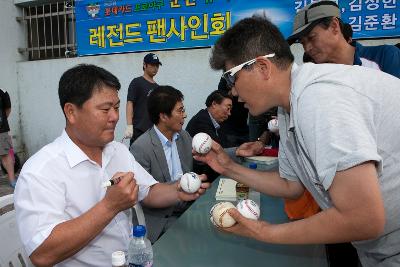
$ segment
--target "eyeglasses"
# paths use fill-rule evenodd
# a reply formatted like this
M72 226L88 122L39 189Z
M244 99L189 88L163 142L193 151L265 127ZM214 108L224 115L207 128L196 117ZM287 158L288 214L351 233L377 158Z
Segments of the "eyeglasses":
M229 88L232 88L235 84L236 79L235 74L240 71L240 70L253 64L257 61L257 58L255 58L238 65L223 73L222 77L225 79ZM275 54L273 53L261 57L266 58L270 58L275 56Z

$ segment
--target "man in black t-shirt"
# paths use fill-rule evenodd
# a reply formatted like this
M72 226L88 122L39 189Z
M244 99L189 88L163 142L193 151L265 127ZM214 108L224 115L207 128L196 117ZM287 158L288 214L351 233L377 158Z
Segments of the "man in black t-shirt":
M144 75L133 79L130 84L128 90L126 110L126 116L127 126L125 131L124 138L130 138L130 145L142 134L152 126L147 110L147 98L151 91L159 85L154 81L154 77L157 73L160 65L162 65L158 57L153 53L149 53L144 57L143 64Z
M9 182L11 187L15 188L16 182L13 159L9 152L12 147L11 142L11 138L8 133L10 130L8 122L8 117L11 111L11 103L9 95L7 92L0 89L0 155L2 164L6 170L8 175Z

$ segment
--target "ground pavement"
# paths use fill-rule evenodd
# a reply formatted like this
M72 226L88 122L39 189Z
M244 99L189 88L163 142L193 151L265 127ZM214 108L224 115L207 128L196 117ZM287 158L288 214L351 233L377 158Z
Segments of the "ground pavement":
M0 197L5 195L12 194L14 190L12 189L14 188L10 187L7 177L7 176L0 171Z

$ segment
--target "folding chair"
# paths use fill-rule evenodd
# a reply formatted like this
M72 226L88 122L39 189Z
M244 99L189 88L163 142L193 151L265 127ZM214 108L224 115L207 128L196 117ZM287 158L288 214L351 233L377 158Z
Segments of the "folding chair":
M19 234L17 227L15 212L13 202L13 193L2 197L0 197L0 260L0 267L22 267L33 266L28 257L23 247Z

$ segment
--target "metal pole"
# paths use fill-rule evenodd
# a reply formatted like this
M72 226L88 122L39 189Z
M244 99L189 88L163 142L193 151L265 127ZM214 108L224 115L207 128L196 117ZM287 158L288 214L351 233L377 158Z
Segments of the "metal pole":
M52 19L53 21L52 9L52 5L50 2L49 6L50 10L50 27L51 43L51 50L52 58L54 58L54 48L53 31L53 26Z
M35 6L36 16L36 27L37 41L38 57L39 60L40 58L40 42L39 29L38 14L38 10L37 6Z
M46 27L46 22L45 9L45 5L42 5L43 17L43 27L44 45L45 57L47 60L47 44Z
M59 13L59 4L57 1L57 21L58 33L58 37L59 57L61 57L61 46L60 31L60 21L59 16L60 18Z
M64 1L64 8L63 6L64 10L64 35L65 51L65 56L67 56L68 47L67 34L67 22L66 5L66 1Z
M30 7L28 7L29 13L29 25L30 41L30 46L27 47L32 49L29 52L29 58L32 60L34 58L33 51L34 51L33 49L34 45L33 44L33 37L32 20L32 8Z

